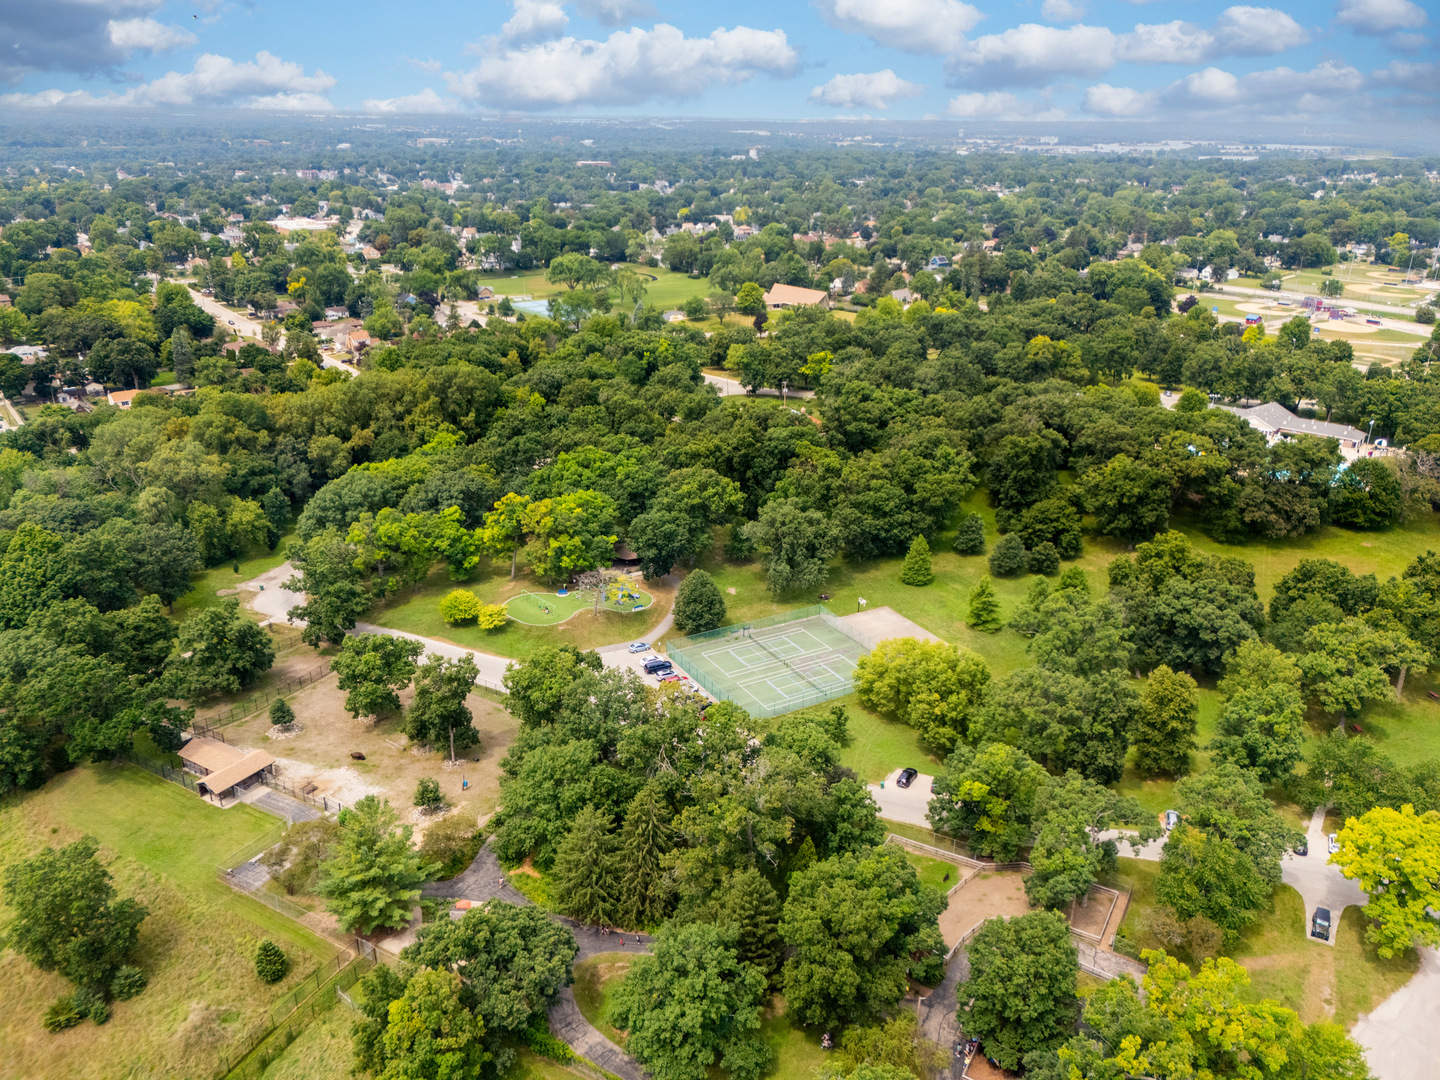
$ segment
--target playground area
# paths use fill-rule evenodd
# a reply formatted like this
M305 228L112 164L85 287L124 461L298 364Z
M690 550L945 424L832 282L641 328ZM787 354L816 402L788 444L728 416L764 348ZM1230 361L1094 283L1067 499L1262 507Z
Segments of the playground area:
M596 598L594 589L570 590L562 594L558 592L540 593L527 590L505 602L507 615L515 621L526 625L543 626L561 624L580 612L594 612ZM600 603L600 611L627 614L643 612L654 603L654 597L628 580L609 586Z
M856 662L870 650L857 632L820 605L668 642L667 653L673 663L717 699L734 701L756 717L769 717L827 701L851 692Z

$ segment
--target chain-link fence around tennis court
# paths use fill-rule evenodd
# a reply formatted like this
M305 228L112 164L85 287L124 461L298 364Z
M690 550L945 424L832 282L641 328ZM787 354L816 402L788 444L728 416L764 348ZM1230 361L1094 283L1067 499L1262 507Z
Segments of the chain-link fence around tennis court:
M667 642L666 650L671 662L716 699L734 701L755 717L771 717L811 706L851 693L855 665L873 646L869 638L819 604Z

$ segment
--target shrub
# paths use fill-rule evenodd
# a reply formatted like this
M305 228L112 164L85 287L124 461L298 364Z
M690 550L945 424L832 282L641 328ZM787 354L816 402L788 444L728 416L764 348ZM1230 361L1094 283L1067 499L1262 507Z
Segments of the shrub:
M110 986L110 995L117 1000L128 1000L136 996L144 990L148 984L148 978L140 968L132 965L123 965L116 972L112 979Z
M1436 313L1433 307L1426 305L1422 305L1416 309L1415 316L1415 322L1421 324L1430 325L1435 323L1436 319Z
M1030 574L1053 575L1059 571L1060 555L1055 545L1047 541L1039 544L1031 551L1026 554L1026 567Z
M575 1059L575 1054L571 1048L552 1034L549 1028L548 1019L544 1013L540 1013L532 1020L531 1024L520 1033L520 1041L540 1056L562 1063L567 1063Z
M76 1025L83 1019L83 1015L76 1007L72 994L67 994L58 999L46 1012L42 1019L42 1025L47 1031L56 1032L67 1029Z
M257 976L264 982L268 984L277 982L284 978L291 966L288 959L278 945L268 939L260 943L255 956L255 965Z
M1006 535L997 543L989 558L989 564L992 576L1007 577L1014 576L1022 572L1026 565L1026 553L1023 542L1016 535Z
M1204 413L1209 408L1209 396L1203 391L1194 387L1187 387L1182 391L1174 409L1179 413L1190 414Z
M414 805L418 807L429 808L437 807L443 804L444 800L438 781L430 777L422 777L418 783L414 798Z
M89 988L82 987L75 990L71 996L72 1004L76 1012L83 1016L90 1018L97 1025L106 1023L110 1017L109 1007L102 995Z
M508 617L507 611L504 605L498 604L494 605L481 605L476 616L477 628L489 631L495 630L504 626Z
M914 586L928 585L933 579L930 548L924 536L917 536L910 547L904 559L900 576L901 583Z
M478 619L482 606L478 598L469 590L455 589L442 598L439 604L439 612L448 625L456 625Z
M277 699L272 705L269 712L270 723L274 726L282 726L294 723L296 718L293 710L284 699Z
M985 553L985 537L983 520L979 514L971 512L961 521L953 546L955 552L962 555L977 555Z

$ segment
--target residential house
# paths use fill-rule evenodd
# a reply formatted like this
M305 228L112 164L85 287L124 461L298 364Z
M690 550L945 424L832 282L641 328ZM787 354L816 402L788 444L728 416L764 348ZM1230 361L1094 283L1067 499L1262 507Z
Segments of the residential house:
M331 322L345 319L348 315L348 309L343 306L337 306L335 307L327 307L325 310L325 320Z
M360 253L367 262L379 260L383 257L381 252L376 248L367 244L361 249Z
M685 312L678 309L672 309L664 312L662 316L663 321L667 323L676 323L683 322L686 318Z
M133 400L142 391L138 390L110 391L106 396L108 404L123 409L131 409Z
M10 296L6 294L0 293L0 307L7 308L12 306L12 301Z
M806 288L777 283L764 296L766 306L772 310L812 305L830 306L830 296L826 291Z
M493 288L488 286L482 286L477 293L477 300L484 301L493 299L495 295Z
M928 263L928 269L932 271L939 271L948 270L951 264L947 256L943 255L936 255L931 257Z

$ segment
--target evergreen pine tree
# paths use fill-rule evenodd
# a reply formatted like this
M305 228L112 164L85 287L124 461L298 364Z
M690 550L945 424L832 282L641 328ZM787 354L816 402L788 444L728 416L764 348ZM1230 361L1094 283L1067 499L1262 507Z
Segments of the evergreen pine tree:
M706 571L697 569L689 573L678 589L674 609L674 623L677 630L684 634L700 633L721 626L726 618L726 604L718 586Z
M807 836L790 860L787 872L792 875L802 872L807 869L817 861L817 852L812 839Z
M174 329L171 338L171 363L177 381L189 386L194 375L194 357L193 348L188 330L181 326Z
M985 549L985 537L983 520L979 514L971 512L961 521L953 546L955 552L962 555L976 555L983 554Z
M780 902L775 890L758 870L750 867L732 876L726 896L723 918L739 926L737 953L740 960L755 966L772 980L779 969L783 946L778 933Z
M669 811L653 784L645 787L633 798L627 810L620 834L621 869L620 886L620 916L625 925L635 929L658 924L669 912L671 894L670 879L662 864L663 857L672 847Z
M265 983L274 983L283 979L291 965L281 948L272 941L267 939L261 942L254 959L257 976Z
M989 557L990 574L997 577L1009 577L1021 573L1025 568L1027 552L1020 538L1013 534L1008 534L999 541Z
M991 578L985 577L977 584L969 595L969 604L968 625L973 629L992 634L1001 628L1000 607Z
M552 873L555 894L562 911L584 922L598 924L615 923L618 909L614 839L609 832L609 822L601 812L593 807L587 807L576 815L569 832L559 845Z
M914 586L928 585L933 579L930 546L923 535L915 538L904 559L900 576L902 583Z
M274 726L282 726L294 723L296 718L292 709L284 699L277 699L272 705L269 711L270 722Z

